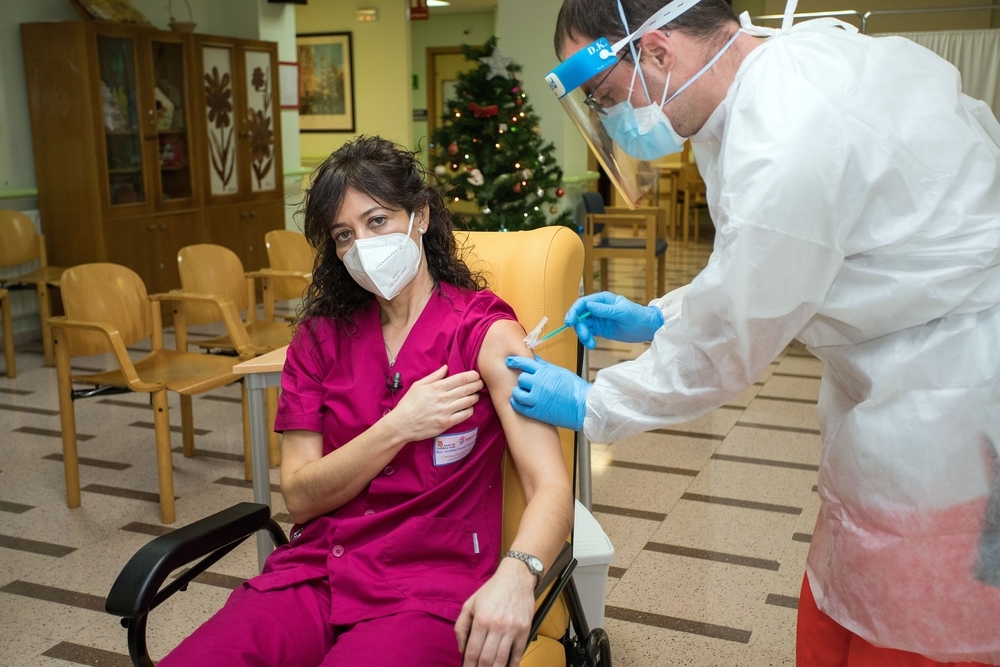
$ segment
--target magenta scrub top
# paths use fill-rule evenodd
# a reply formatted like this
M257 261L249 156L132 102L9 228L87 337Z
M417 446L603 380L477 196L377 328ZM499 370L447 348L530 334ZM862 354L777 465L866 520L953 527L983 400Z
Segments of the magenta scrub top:
M406 444L358 496L333 512L293 528L290 544L278 548L267 561L262 574L247 583L259 591L273 590L328 576L332 598L330 623L344 625L406 611L424 611L455 622L463 604L494 572L499 562L502 494L501 459L506 443L499 419L485 387L471 417L438 437ZM355 314L356 331L335 327L331 320L313 319L299 326L288 349L274 430L305 429L323 434L323 455L359 436L398 404L412 384L447 363L449 375L477 368L478 353L490 325L501 319L517 320L511 308L490 291L473 292L442 283L415 322L390 371L376 301ZM385 384L390 373L400 373L402 388L393 395Z

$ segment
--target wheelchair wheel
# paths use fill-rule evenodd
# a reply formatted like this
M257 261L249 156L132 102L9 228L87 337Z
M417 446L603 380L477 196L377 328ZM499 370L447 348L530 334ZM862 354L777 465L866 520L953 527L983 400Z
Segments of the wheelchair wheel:
M593 667L611 667L612 664L609 637L603 628L597 628L593 630L588 638L589 652L593 660Z

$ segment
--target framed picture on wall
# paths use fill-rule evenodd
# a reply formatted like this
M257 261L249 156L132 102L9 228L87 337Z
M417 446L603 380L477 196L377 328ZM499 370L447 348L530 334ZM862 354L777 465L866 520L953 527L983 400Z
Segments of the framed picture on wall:
M355 132L354 112L353 61L350 31L341 33L300 34L296 37L299 80L299 123L301 132Z
M291 62L279 61L280 107L283 109L296 109L300 108L299 73L299 64L296 62Z

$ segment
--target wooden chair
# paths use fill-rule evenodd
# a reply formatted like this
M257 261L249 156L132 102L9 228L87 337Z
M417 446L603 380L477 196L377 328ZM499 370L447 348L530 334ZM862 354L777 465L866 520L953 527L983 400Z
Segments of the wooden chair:
M22 213L10 210L0 210L0 268L13 267L37 260L39 264L38 269L10 278L0 278L0 287L33 286L38 296L45 365L50 366L54 364L52 332L47 320L51 317L51 307L48 290L50 286L58 287L63 268L48 266L44 235L37 234L32 220Z
M583 277L585 294L594 293L594 261L601 260L601 290L608 290L608 260L615 257L639 259L645 262L646 270L644 296L646 304L665 292L665 253L667 249L666 230L667 211L661 207L649 207L632 210L621 208L605 208L600 193L586 192L583 197L586 212L583 239L585 252ZM610 231L623 228L630 229L633 236L613 236Z
M269 263L269 268L259 270L259 275L271 277L263 284L264 320L269 321L274 319L274 302L302 299L312 280L312 275L315 259L315 253L303 234L289 230L273 230L264 234ZM294 322L295 314L284 314L282 318Z
M698 243L700 232L700 207L707 207L706 185L701 177L696 164L693 161L690 140L684 146L682 162L676 178L676 191L678 215L682 230L682 241L686 246L688 242L691 211L694 210L693 239L694 243Z
M255 320L256 310L254 278L261 278L271 291L272 276L256 272L245 273L241 261L234 252L222 246L210 244L197 244L182 248L177 255L179 274L183 293L199 295L214 295L235 305L237 310L246 312L246 320L235 323L246 337L253 355L263 354L287 345L291 341L292 329L287 322L274 322L272 300L272 319ZM219 322L220 318L217 308L196 303L179 303L174 313L175 332L179 349L186 350L188 341L186 326ZM192 343L206 350L236 351L236 346L229 335L196 340ZM269 428L269 463L273 467L280 463L280 437ZM277 388L270 388L265 393L269 426L272 426L277 407ZM249 433L245 432L245 478L252 479L251 454L249 450ZM246 405L246 393L244 388L244 405ZM244 423L248 429L248 417Z
M128 268L116 264L99 263L81 265L66 270L60 280L66 316L50 318L54 338L68 507L78 507L81 503L74 400L104 393L131 391L151 394L154 419L162 523L172 523L175 519L171 449L167 396L167 390L180 393L183 449L185 456L193 456L194 448L191 396L224 386L238 380L231 369L241 358L187 353L182 347L175 351L163 348L160 301L202 302L219 311L244 359L251 356L249 344L238 325L239 317L234 305L219 298L179 294L148 295L140 277ZM72 357L102 354L112 352L118 368L95 374L73 374L70 365ZM152 352L133 362L125 347L148 337L152 338ZM73 382L94 385L94 389L76 391L71 387Z
M6 375L10 378L16 378L17 374L16 369L16 362L14 350L13 331L9 291L5 289L0 288L0 323L2 323L2 331L4 343L4 351L6 367Z

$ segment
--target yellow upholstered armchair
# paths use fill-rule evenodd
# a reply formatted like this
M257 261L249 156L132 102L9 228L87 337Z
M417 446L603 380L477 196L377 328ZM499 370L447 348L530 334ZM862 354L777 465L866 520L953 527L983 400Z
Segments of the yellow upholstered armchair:
M243 503L154 540L141 549L126 565L108 596L106 611L124 618L133 665L151 666L144 643L146 615L166 597L258 530L267 530L277 545L288 541L280 527L271 519L268 505ZM529 331L544 316L558 323L578 295L583 261L583 248L579 237L564 226L508 233L478 232L455 234L468 266L484 275L491 289L513 307L521 324ZM576 563L569 543L536 590L538 602L533 629L534 640L529 644L521 664L525 667L600 666L610 664L610 650L606 634L600 628L591 633L571 576ZM503 457L503 536L500 554L505 552L512 541L525 507L524 493L510 456ZM576 371L578 344L572 335L554 338L541 349L548 361ZM566 467L572 476L575 461L574 432L560 430ZM159 589L173 571L199 559L203 559L173 581L159 594ZM572 620L575 636L582 640L571 639L568 629Z

